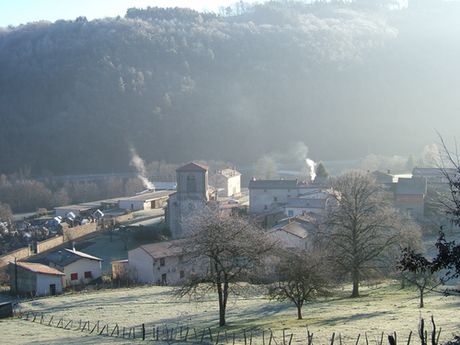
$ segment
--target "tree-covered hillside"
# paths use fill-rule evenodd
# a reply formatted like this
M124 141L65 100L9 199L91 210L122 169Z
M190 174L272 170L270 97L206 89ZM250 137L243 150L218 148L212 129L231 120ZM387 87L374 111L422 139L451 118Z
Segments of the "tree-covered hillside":
M73 21L41 22L0 29L0 172L9 173L28 166L35 175L52 172L56 174L129 170L130 150L133 146L146 161L181 162L194 159L220 159L241 164L254 161L265 153L302 141L308 146L312 157L319 159L336 159L356 157L369 153L410 154L433 140L435 129L447 135L454 132L459 104L456 87L459 83L460 29L455 18L460 11L454 2L432 8L428 5L397 10L368 6L365 1L348 4L332 3L309 4L284 1L243 7L226 15L206 14L184 9L129 9L125 17L88 21L82 17Z

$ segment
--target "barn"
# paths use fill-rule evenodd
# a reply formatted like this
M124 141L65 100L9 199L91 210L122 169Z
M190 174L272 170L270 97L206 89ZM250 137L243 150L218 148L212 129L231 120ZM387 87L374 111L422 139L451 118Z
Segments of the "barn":
M63 289L63 281L64 273L56 269L39 263L19 262L9 262L9 269L11 293L24 295L43 296L54 295L62 293Z

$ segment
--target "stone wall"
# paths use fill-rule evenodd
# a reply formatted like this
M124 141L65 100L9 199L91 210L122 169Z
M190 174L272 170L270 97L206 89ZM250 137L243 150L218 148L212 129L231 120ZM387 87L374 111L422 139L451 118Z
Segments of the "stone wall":
M0 256L0 268L1 270L5 270L8 265L9 262L14 262L16 258L16 260L21 260L25 259L29 257L31 253L29 247L23 247L25 248L21 248L9 253L2 256Z
M50 250L64 243L64 236L60 235L37 243L37 254L45 251Z

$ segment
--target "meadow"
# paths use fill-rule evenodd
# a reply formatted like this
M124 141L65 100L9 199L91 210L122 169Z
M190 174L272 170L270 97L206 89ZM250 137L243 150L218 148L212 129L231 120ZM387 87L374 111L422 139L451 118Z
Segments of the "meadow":
M386 282L362 287L362 297L355 299L349 298L349 288L338 289L332 297L307 304L303 308L304 320L297 320L295 307L288 303L281 303L269 300L261 287L246 286L244 293L237 296L231 296L228 303L226 332L238 334L236 343L244 343L241 337L242 332L273 332L279 344L283 330L287 334L292 334L292 344L307 344L306 332L313 333L313 344L330 344L332 335L335 334L336 344L356 344L358 337L361 344L379 344L383 333L385 345L387 334L397 333L399 344L406 344L408 336L412 332L411 344L419 344L418 327L421 318L425 319L428 331L432 330L430 320L433 315L438 330L441 329L440 341L447 341L460 333L460 319L459 314L460 298L433 293L426 294L426 308L419 309L417 293L410 289L400 289L398 282ZM45 319L53 318L74 321L74 325L81 321L128 327L145 324L149 327L158 326L171 328L188 327L199 333L208 328L215 334L218 328L218 307L216 298L213 294L196 298L176 298L172 287L145 286L132 288L77 292L64 295L21 302L18 309L23 313L30 312L44 313ZM2 339L8 339L7 344L129 344L140 340L130 340L91 334L75 330L67 330L16 318L0 321ZM252 344L262 344L264 340L253 338Z

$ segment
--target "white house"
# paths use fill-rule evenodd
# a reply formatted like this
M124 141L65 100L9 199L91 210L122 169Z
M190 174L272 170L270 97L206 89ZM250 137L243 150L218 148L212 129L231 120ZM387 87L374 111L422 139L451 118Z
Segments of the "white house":
M225 197L238 196L241 192L241 173L236 170L232 169L224 169L219 171L214 175L212 177L212 182L213 186L217 189L218 196Z
M252 179L249 183L249 209L250 213L261 213L268 212L284 207L290 197L294 197L298 195L298 180L260 180Z
M9 266L9 271L11 291L16 294L31 294L34 296L44 296L60 294L63 290L63 278L65 274L56 269L39 263L19 262L14 263L10 261Z
M73 249L65 249L51 253L46 257L49 266L57 269L65 274L64 287L78 285L86 284L102 276L102 266L101 268L102 259Z
M118 202L118 206L120 209L132 211L145 210L153 209L157 208L161 208L166 205L169 195L174 191L159 191L153 192L141 193L137 195L131 197L121 198Z
M196 263L183 256L183 241L179 240L170 241L154 243L141 246L128 252L128 258L129 272L135 275L135 279L140 282L151 284L166 285L177 285L187 280L194 274L200 272L208 266L201 263Z

